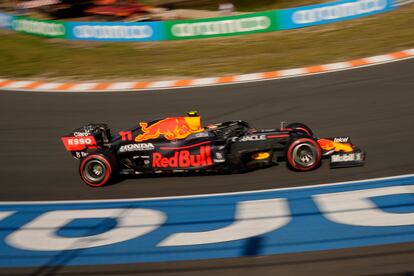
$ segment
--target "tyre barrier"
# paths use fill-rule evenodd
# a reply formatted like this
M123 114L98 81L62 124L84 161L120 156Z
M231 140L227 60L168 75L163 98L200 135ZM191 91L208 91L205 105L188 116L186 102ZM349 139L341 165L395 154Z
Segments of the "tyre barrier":
M13 30L19 32L40 36L73 40L81 40L138 42L193 39L239 35L293 29L331 23L359 18L393 10L400 4L394 0L344 0L333 2L299 7L295 8L245 14L241 15L191 20L186 20L132 23L128 22L70 22L54 20L40 20L22 16L17 16L0 13L0 28Z

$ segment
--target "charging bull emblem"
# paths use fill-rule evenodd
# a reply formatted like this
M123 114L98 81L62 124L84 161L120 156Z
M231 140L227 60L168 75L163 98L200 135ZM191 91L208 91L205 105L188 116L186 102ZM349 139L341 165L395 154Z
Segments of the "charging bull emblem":
M143 122L140 123L141 129L143 133L137 136L135 139L136 142L140 142L145 141L151 139L156 139L162 135L168 140L183 139L194 133L202 132L205 129L198 127L190 127L191 123L192 117L178 117L174 118L167 118L159 121L149 126L147 123Z

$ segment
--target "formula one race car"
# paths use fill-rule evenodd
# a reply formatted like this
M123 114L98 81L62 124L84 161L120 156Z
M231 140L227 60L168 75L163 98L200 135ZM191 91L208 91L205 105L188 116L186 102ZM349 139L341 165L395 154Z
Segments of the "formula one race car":
M350 137L315 138L310 128L300 123L293 123L276 129L256 130L247 123L241 120L225 122L201 127L201 119L197 112L190 112L184 117L172 117L153 121L149 123L142 122L135 127L112 136L107 125L102 123L86 125L61 138L66 150L71 152L75 158L80 160L79 172L82 180L88 185L95 187L103 186L116 176L175 172L239 172L274 165L285 160L291 169L298 171L308 171L317 168L321 163L321 159L325 157L330 158L330 164L331 168L362 166L365 160L365 153L350 143Z

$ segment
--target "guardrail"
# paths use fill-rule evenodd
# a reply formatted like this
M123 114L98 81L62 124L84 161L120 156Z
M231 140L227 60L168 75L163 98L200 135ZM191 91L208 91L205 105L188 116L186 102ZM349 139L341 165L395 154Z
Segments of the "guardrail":
M22 16L16 16L0 13L0 28L11 29L19 32L36 35L73 40L123 41L153 41L193 39L247 34L299 28L331 23L359 18L389 11L401 5L409 3L414 0L344 0L334 2L273 11L253 13L235 16L209 18L205 19L131 23L121 22L70 22L50 20L40 20Z

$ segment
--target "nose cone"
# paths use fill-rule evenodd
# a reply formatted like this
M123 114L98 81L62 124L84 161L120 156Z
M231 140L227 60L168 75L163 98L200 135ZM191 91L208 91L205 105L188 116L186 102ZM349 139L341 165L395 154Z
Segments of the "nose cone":
M317 142L323 150L335 150L335 152L341 152L339 151L348 152L352 152L353 150L352 145L348 143L341 143L332 141L328 139L319 139Z
M351 145L347 143L340 143L334 142L335 150L335 151L339 152L337 151L352 152L353 150L353 149Z
M335 146L334 147L334 142L330 140L326 139L320 139L317 141L321 148L325 150L330 150L334 148Z

